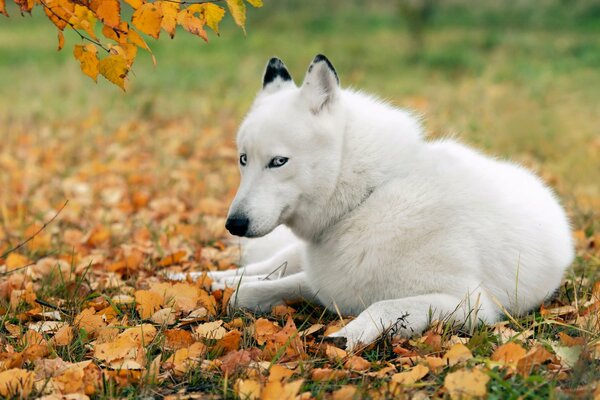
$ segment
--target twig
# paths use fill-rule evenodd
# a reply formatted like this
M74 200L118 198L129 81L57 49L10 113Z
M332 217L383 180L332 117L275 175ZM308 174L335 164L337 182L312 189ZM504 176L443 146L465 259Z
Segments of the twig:
M74 31L79 35L82 40L86 40L100 47L107 52L111 51L103 45L98 41L84 35L77 29L76 29L72 23L56 13L55 11L46 4L44 0L40 0L40 2L44 8L52 13L55 17L64 22Z
M67 311L57 306L40 299L35 299L35 301L36 303L41 305L52 309L60 312L66 315L71 315Z
M44 224L41 228L28 238L25 241L21 242L16 246L3 253L0 257L0 258L4 258L9 254L19 249L35 238L38 234L42 232L48 225L54 221L66 206L70 200L66 200L62 207L58 210L54 216Z

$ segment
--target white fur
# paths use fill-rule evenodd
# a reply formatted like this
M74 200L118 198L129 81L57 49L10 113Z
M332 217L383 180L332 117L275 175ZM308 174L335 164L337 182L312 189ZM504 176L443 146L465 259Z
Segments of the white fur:
M251 264L243 269L216 274L217 286L239 286L235 296L237 306L265 312L284 299L303 297L315 299L334 312L359 316L334 336L346 337L348 348L374 341L380 333L393 327L396 334L407 335L424 331L431 319L448 318L461 322L494 322L501 317L502 307L514 314L526 313L553 294L574 257L569 222L555 195L539 178L518 165L488 157L451 139L426 141L416 117L364 94L338 88L331 69L323 61L314 63L300 89L290 82L260 93L239 131L238 148L249 159L229 215L242 214L250 218L249 237L265 236L283 223L300 238L264 262ZM264 168L273 156L289 157L288 164L276 169Z

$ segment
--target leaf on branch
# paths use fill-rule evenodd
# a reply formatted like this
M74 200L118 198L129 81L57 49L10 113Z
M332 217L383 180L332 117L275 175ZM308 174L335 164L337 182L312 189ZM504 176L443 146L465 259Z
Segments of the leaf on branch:
M201 15L205 22L214 32L218 34L218 24L223 18L225 14L225 10L221 7L212 3L205 3L201 4L196 4L192 5L187 9L195 13L197 12Z
M35 0L15 0L15 2L20 8L21 12L26 12L31 13L32 8L35 4Z
M177 22L186 30L191 33L200 37L205 41L208 42L208 37L206 32L203 27L205 21L195 16L193 10L190 10L191 7L180 11L177 16Z
M63 30L67 26L70 19L74 12L74 4L67 0L46 0L42 3L44 6L44 10L49 19L56 25L59 30Z
M246 11L245 3L241 0L227 0L227 4L231 14L236 24L242 28L245 34Z
M74 10L73 14L69 20L69 22L73 27L75 29L81 29L85 31L92 39L97 39L95 34L94 29L96 22L96 18L94 14L91 10L86 7L76 4Z
M117 0L91 0L89 8L94 11L99 20L109 27L118 28L121 21L120 16L120 2Z
M158 40L163 16L162 8L158 5L151 3L146 3L139 7L132 16L132 22L134 26L142 32Z
M145 0L125 0L125 2L131 6L134 10L136 10L142 6L145 2Z
M8 17L9 16L6 10L5 4L5 0L0 0L0 14L2 14Z
M130 68L128 61L123 54L112 54L99 61L99 73L108 80L118 86L125 92L125 80Z
M63 31L59 30L58 31L58 45L57 50L59 51L63 49L64 45L65 39Z
M249 4L256 8L259 8L263 6L263 1L261 0L246 0Z
M97 82L97 76L99 72L98 60L97 55L97 49L95 45L91 44L85 45L75 45L73 53L75 57L80 63L80 67L83 73L84 73Z
M158 1L153 4L161 7L163 18L161 22L161 28L168 32L172 39L175 35L177 23L177 17L180 9L180 5L178 2L170 1Z
M127 43L127 38L129 30L128 24L126 22L122 22L118 28L112 28L108 26L103 26L102 30L102 34L107 38L115 41L120 44Z

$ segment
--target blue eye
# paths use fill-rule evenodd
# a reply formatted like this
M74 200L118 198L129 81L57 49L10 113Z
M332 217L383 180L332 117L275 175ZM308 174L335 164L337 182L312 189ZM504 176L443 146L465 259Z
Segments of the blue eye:
M269 163L267 167L270 168L277 168L282 166L288 162L289 158L279 156L275 156L277 157L272 158Z
M247 162L247 158L246 154L241 154L239 158L239 161L242 166L246 166Z

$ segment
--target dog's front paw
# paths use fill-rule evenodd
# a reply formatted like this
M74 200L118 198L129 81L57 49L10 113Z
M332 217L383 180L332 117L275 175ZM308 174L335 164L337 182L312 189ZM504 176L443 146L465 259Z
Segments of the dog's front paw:
M232 295L229 302L228 309L229 313L230 313L237 308L247 309L254 312L261 313L266 313L270 312L273 306L283 303L282 299L273 297L270 292L260 284L262 282L251 282L253 283L240 284Z
M371 321L367 323L361 321L359 317L340 330L332 334L325 337L325 341L330 341L337 345L341 343L342 345L345 339L345 349L350 352L357 350L361 347L368 345L376 341L381 334L381 330Z

